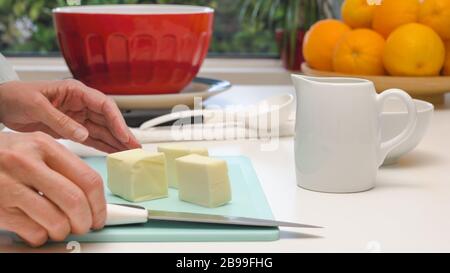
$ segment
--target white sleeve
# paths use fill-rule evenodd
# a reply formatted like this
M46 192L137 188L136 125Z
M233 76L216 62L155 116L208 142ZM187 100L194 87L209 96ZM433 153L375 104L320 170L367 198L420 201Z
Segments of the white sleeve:
M17 74L12 67L7 61L1 53L0 54L0 84L11 81L19 80L19 78ZM4 128L3 124L1 122L0 124L0 130L1 132Z
M17 74L12 67L7 61L1 53L0 54L0 84L11 81L19 80L19 78Z

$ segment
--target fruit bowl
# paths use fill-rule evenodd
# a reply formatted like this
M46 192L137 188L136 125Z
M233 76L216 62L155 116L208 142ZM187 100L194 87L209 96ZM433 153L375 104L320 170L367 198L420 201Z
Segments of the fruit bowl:
M62 53L74 77L82 82L107 94L122 95L164 94L178 93L194 79L208 51L212 30L214 12L211 8L185 5L109 5L66 7L58 8L53 10L55 26Z
M373 82L377 91L381 92L387 89L394 88L402 89L410 94L411 96L420 98L433 97L450 91L450 76L420 77L408 77L386 76L351 75L333 72L316 70L309 67L307 63L302 63L302 72L306 75L324 77L355 77L369 80Z

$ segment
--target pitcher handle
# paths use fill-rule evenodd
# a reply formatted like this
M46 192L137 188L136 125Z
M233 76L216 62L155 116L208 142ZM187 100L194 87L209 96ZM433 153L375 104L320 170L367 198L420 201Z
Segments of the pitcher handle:
M393 97L397 98L403 101L407 108L408 114L408 120L407 124L405 128L401 133L387 141L381 143L380 146L378 161L378 166L382 165L388 153L405 141L412 134L417 122L417 112L416 107L412 99L409 94L404 91L400 89L389 89L377 95L377 101L379 108L379 113L380 115L384 104L387 98Z

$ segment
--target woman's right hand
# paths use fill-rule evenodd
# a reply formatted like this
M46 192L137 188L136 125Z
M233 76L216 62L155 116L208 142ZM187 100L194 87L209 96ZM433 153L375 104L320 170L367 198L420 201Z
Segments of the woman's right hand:
M106 206L102 178L92 169L79 158L46 134L39 133L0 133L0 229L14 232L32 246L39 246L43 244L49 239L56 241L62 241L70 234L85 234L91 229L103 229L106 217Z

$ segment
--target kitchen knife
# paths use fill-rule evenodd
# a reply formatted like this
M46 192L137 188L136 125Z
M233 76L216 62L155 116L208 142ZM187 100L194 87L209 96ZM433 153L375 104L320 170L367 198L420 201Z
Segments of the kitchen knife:
M148 210L143 207L133 205L119 204L107 204L107 215L106 226L126 225L133 224L146 223L150 220L158 220L182 222L215 224L228 225L255 226L264 227L284 227L307 228L321 228L323 227L297 223L285 222L269 220L239 217L225 216L204 214L181 212L177 212L154 210Z

